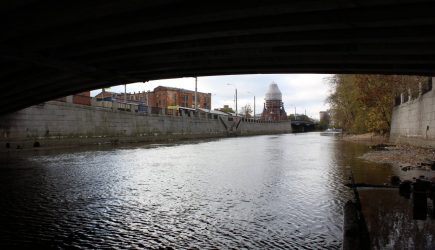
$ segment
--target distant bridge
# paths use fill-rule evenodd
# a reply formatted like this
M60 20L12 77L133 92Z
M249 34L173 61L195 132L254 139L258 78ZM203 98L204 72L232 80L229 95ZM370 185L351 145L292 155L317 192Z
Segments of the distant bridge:
M281 1L248 0L236 1L189 1L169 0L123 1L116 0L94 1L83 0L69 1L23 1L5 0L0 3L1 36L0 41L0 114L13 111L33 104L86 90L122 84L169 78L233 74L264 73L340 73L435 74L435 2L427 0L376 0L354 1L331 0Z
M314 131L316 123L311 121L304 121L294 120L296 121L291 121L292 128L293 132L303 132Z

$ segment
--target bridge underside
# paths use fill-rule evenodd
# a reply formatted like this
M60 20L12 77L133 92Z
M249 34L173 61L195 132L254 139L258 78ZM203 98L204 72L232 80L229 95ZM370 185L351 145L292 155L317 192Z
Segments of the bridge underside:
M40 102L80 91L127 83L177 77L256 73L370 73L435 75L435 3L431 1L405 0L326 1L318 0L294 1L185 1L168 0L124 1L107 0L101 1L23 1L7 0L0 3L1 34L0 39L0 114L13 111Z

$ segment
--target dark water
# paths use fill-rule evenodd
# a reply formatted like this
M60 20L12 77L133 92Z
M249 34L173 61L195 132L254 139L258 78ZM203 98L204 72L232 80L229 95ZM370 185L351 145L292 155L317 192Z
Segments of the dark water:
M27 153L2 154L0 158L0 194L3 199L0 206L0 242L3 246L63 248L75 247L88 248L157 248L161 247L186 248L276 248L311 249L316 248L339 249L342 241L343 204L354 196L343 184L348 181L349 165L353 168L357 179L384 183L393 172L390 166L369 164L357 159L367 148L363 146L340 142L337 138L321 136L317 133L235 138L168 145L137 146L126 148L98 148L63 151L38 151Z

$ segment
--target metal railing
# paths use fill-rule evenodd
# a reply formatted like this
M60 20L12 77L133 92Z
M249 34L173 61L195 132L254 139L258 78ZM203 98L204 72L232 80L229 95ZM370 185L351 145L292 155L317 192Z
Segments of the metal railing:
M430 79L426 82L420 83L419 86L418 92L409 89L407 93L402 93L394 98L394 106L398 106L412 100L416 99L432 90L432 78L428 78Z

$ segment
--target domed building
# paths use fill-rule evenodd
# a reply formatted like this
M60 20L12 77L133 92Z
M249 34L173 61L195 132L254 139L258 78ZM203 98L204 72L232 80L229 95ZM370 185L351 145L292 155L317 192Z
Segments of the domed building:
M282 94L278 86L274 81L270 85L265 97L264 109L263 110L261 117L262 120L270 121L285 120L287 119L287 115L284 108L282 100Z

